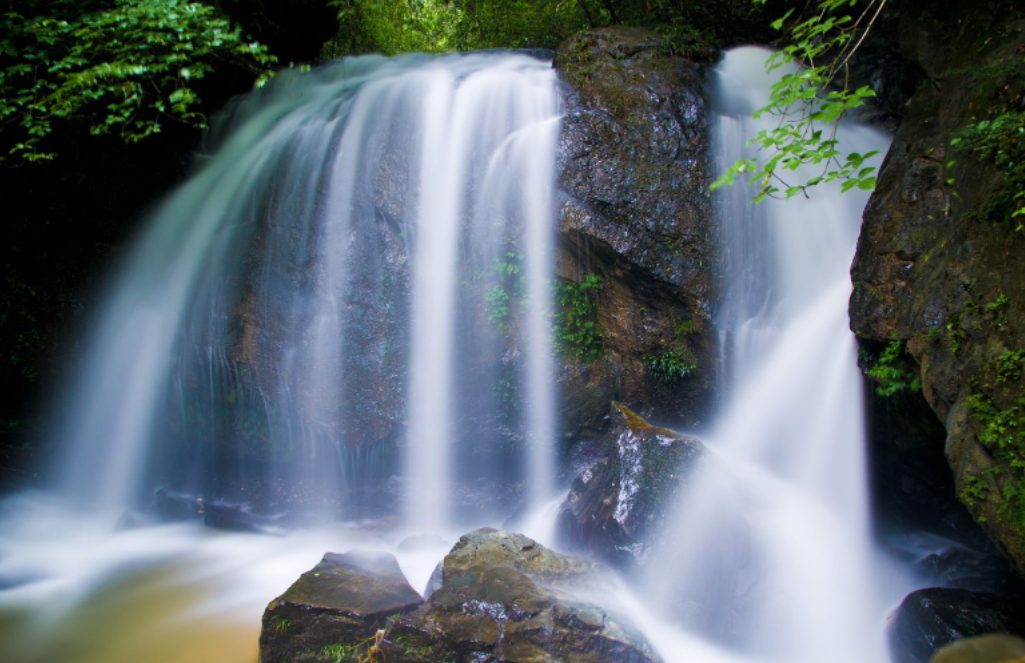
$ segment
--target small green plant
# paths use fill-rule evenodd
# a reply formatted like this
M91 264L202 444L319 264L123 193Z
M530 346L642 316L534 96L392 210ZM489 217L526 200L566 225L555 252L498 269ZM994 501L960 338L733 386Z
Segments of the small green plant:
M590 273L579 282L564 280L557 281L554 286L554 298L556 305L553 328L554 345L561 351L587 363L593 362L601 356L604 350L604 345L597 317L597 295L603 287L601 277Z
M876 383L875 392L882 397L889 397L904 391L916 392L921 389L921 382L920 377L911 371L896 365L905 354L903 343L898 339L894 338L888 345L873 366L868 369L867 373L870 379Z
M276 634L286 634L291 626L291 622L286 618L280 615L274 615L271 619L272 628Z
M495 260L494 271L498 282L485 294L485 304L489 322L499 331L508 331L508 323L511 313L511 307L514 300L521 300L523 296L524 285L521 273L524 256L516 251L507 251L505 255Z
M653 377L666 384L673 384L692 374L697 368L696 363L688 353L674 351L657 354L645 354L641 357L647 369Z
M1007 351L998 356L997 360L997 383L1003 383L1010 382L1021 378L1025 367L1025 351L1017 350L1019 351Z
M983 501L987 498L990 488L986 482L975 475L966 475L964 479L961 494L962 501L969 507L974 507L978 501Z
M323 647L318 653L320 658L324 658L334 663L344 663L358 658L360 648L360 644L336 643Z

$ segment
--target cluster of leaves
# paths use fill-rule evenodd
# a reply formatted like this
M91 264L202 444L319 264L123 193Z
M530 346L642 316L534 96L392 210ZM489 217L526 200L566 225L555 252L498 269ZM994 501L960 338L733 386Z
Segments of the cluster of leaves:
M769 115L779 118L775 127L763 130L747 144L756 146L768 155L763 158L745 158L736 162L712 185L713 189L734 183L737 175L746 174L759 191L754 200L759 202L769 197L788 199L799 194L807 195L810 188L823 183L840 181L844 192L853 189L874 190L876 168L865 164L877 152L842 154L836 137L841 118L876 94L868 86L852 89L848 86L850 61L888 0L815 0L810 14L798 14L792 9L772 24L778 30L787 29L786 44L769 58L766 64L767 72L782 72L782 78L773 86L769 102L754 113L755 119ZM860 5L860 12L855 15L847 12ZM762 5L767 0L752 0Z
M978 439L1001 464L991 469L991 474L1010 469L1015 478L1004 483L1000 493L1001 502L1000 509L1010 512L1018 526L1025 527L1025 465L1025 382L1011 407L1000 408L992 397L983 392L986 388L975 391L969 396L968 405L973 415L984 427ZM995 361L998 384L1021 380L1025 366L1025 351L1005 351ZM970 506L975 500L987 498L992 482L983 482L976 477L970 477L962 491L962 496Z
M554 343L559 350L588 363L600 358L604 350L604 345L597 317L597 293L604 287L601 279L598 275L588 274L579 283L565 280L558 280L554 287L554 296L557 307L553 327Z
M906 391L916 392L921 389L921 381L918 375L900 365L901 360L905 354L903 344L899 339L894 338L887 346L874 365L867 370L868 377L876 383L875 391L879 396L888 397Z
M521 272L524 255L514 251L507 251L503 257L495 260L495 272L498 280L485 296L485 301L488 320L500 330L505 330L510 313L510 305L513 298L522 298L524 286Z
M159 132L164 121L171 119L198 126L205 124L195 83L210 74L218 62L262 72L275 61L263 45L250 41L211 5L183 0L49 0L7 0L0 21L0 125L4 134L2 161L51 159L56 155L48 139L62 124L75 123L87 126L90 134L115 134L132 143Z
M647 369L655 378L666 384L674 384L691 375L697 369L697 364L688 353L673 350L657 354L644 354L642 358Z

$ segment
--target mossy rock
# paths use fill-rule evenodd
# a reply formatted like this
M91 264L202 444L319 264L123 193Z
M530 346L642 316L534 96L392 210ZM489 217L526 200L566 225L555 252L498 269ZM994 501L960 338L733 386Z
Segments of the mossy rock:
M264 614L260 643L260 663L294 663L357 658L361 646L366 645L385 624L388 617L413 611L423 603L422 597L409 586L395 558L389 553L356 550L342 555L328 552L316 567L305 573L283 594L269 604Z

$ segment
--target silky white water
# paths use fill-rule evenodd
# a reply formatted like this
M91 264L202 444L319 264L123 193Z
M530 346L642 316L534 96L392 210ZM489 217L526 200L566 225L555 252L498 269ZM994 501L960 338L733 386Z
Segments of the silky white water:
M652 614L673 614L689 638L718 647L722 655L795 662L887 660L883 624L886 611L901 594L875 550L871 534L862 388L854 338L848 326L847 306L852 287L849 272L868 194L860 191L839 195L839 186L820 186L805 197L751 204L755 189L743 185L722 190L717 199L724 267L723 300L717 316L723 339L725 401L706 441L710 451L679 500L674 520L643 571L642 590ZM779 118L751 119L753 111L767 102L771 80L763 70L768 51L745 47L730 52L716 70L716 103L719 111L714 142L721 168L753 152L743 144ZM870 163L877 165L888 148L888 137L868 128L842 124L837 135L840 152L880 152ZM675 643L667 660L693 660L691 646Z
M561 109L551 64L521 55L486 54L448 57L357 58L305 74L283 75L266 90L240 101L210 136L220 142L192 179L159 209L114 282L69 401L61 490L7 500L0 515L0 660L27 663L115 663L131 661L253 663L263 607L327 552L361 547L393 551L413 588L422 591L434 566L462 533L478 525L500 526L515 504L529 505L515 526L546 545L557 544L555 520L564 497L556 487L554 366L550 338L556 148ZM726 398L707 442L710 450L640 570L618 593L594 598L629 614L668 663L886 661L882 617L905 587L879 560L870 538L860 377L847 318L851 262L867 195L820 188L811 199L751 206L751 190L735 186L717 199L725 267L718 323L722 332ZM115 531L120 514L160 485L237 498L239 486L285 486L287 507L318 519L282 538L215 531L190 522ZM737 49L716 70L715 152L722 165L734 161L760 126L747 118L767 94L763 49ZM481 421L501 420L497 384L526 404L514 414L516 454L462 457L470 448L489 448ZM523 485L513 502L482 508L470 477ZM847 125L840 130L841 149L886 152L885 135ZM481 301L498 288L523 300L504 317ZM388 495L397 508L383 514L364 510L363 495ZM386 431L367 413L379 406L399 413ZM515 348L505 347L494 320L517 327ZM273 460L268 470L247 457L262 447ZM222 448L219 439L238 428L251 432Z

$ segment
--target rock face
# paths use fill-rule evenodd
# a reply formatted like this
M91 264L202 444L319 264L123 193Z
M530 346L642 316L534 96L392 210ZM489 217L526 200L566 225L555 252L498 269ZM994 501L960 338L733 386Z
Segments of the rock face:
M992 633L1025 634L1025 611L1021 605L992 594L971 592L966 590L934 588L916 591L906 597L891 619L889 632L891 648L896 663L928 663L935 652L946 645L965 638Z
M900 340L917 365L924 396L946 430L945 457L953 472L958 496L985 531L1022 572L1025 568L1025 481L1020 462L1025 446L1023 363L1025 359L1025 237L1005 205L1011 184L993 161L954 149L950 142L968 125L1020 102L1020 82L1005 82L1005 63L1019 60L1021 14L1004 3L935 3L913 0L902 3L883 26L905 57L919 64L927 77L912 100L879 177L877 190L869 204L852 272L855 288L851 303L851 329L864 338L885 342Z
M700 454L700 443L669 430L653 427L627 408L616 403L626 422L608 442L605 455L577 476L560 511L558 525L560 533L571 546L614 565L629 567L638 561L647 534L664 524L667 509L675 502L672 498L683 486L688 465Z
M709 315L717 257L710 196L709 126L703 65L662 54L658 35L635 28L609 28L582 33L565 42L557 51L555 65L563 80L566 111L559 150L560 232L559 276L577 282L592 274L602 278L596 314L604 345L604 356L591 363L567 361L560 377L564 434L586 436L606 427L612 399L625 400L637 409L671 425L696 426L703 420L716 380L716 344ZM667 381L651 368L655 359L670 353L689 368L686 377Z
M260 643L260 663L299 663L305 661L331 660L335 652L354 650L356 644L374 636L390 616L411 612L423 603L421 597L410 587L393 556L387 553L363 551L352 551L343 555L328 553L318 565L306 573L281 596L270 603L264 614Z

